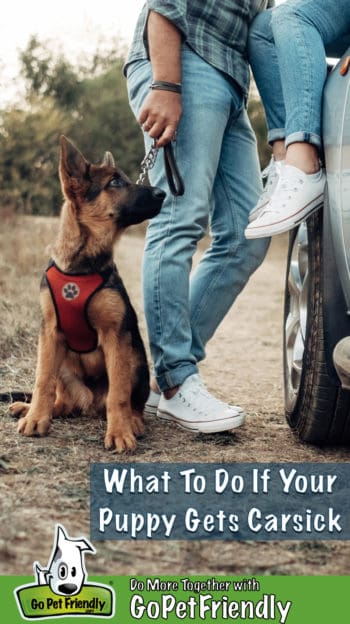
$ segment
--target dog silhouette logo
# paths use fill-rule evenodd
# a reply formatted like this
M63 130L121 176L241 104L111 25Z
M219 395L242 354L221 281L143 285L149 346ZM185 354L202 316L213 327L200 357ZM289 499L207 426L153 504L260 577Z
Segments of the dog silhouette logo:
M84 563L84 552L89 552L95 554L95 549L85 538L77 539L73 539L69 538L62 525L57 525L55 542L50 561L48 565L47 569L41 568L38 562L33 563L34 571L38 585L49 585L51 589L55 594L62 595L74 595L80 592L87 575Z
M113 617L114 613L115 596L113 590L108 586L96 583L87 583L87 572L85 566L85 553L96 554L95 548L85 537L75 538L69 537L63 525L57 523L54 544L47 567L43 567L36 561L33 566L36 583L19 587L15 591L15 596L20 613L24 619L41 619L49 617L60 617L76 615L83 616Z

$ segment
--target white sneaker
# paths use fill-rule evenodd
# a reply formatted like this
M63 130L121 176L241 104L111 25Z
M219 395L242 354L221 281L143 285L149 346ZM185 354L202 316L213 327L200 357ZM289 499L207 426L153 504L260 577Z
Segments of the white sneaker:
M245 417L243 410L237 406L230 406L212 396L207 390L203 384L198 374L193 374L185 380L177 392L171 399L166 399L163 394L160 399L157 414L158 417L171 421L187 429L204 433L214 433L233 429L243 424Z
M151 389L145 405L144 410L144 415L151 416L156 416L161 394L156 392Z
M247 239L259 238L263 238L282 233L293 228L309 216L312 212L321 207L323 203L326 175L321 169L319 174L308 175L299 169L293 166L284 164L281 168L279 180L270 200L261 213L255 220L248 225L245 231L245 235Z
M268 165L262 172L262 179L266 179L263 192L258 201L255 207L250 211L248 219L250 223L257 218L264 208L268 203L277 185L279 178L281 166L284 160L275 161L274 157L271 157L270 163Z

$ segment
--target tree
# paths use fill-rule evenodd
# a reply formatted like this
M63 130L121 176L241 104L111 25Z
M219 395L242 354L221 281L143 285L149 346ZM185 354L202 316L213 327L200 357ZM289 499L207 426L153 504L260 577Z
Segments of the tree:
M2 114L0 138L0 183L2 204L5 201L19 211L29 214L58 214L61 201L61 194L58 183L57 172L58 140L61 127L68 127L70 120L65 112L57 108L54 102L47 97L44 101L33 103L30 110L10 109Z
M139 163L144 151L142 135L139 126L136 122L128 104L126 85L122 70L123 61L119 59L104 73L93 78L86 78L82 83L82 90L77 117L72 132L72 138L81 149L85 153L93 160L99 160L107 149L111 151L123 170L134 180L139 170Z
M121 50L113 43L112 49L102 52L98 50L89 58L85 58L80 65L74 65L61 53L55 54L47 44L41 42L35 37L31 37L25 50L20 54L21 74L26 86L26 96L22 106L9 108L0 112L0 176L1 202L7 201L18 210L36 214L58 214L62 198L58 178L58 140L61 133L71 138L90 161L97 162L107 150L111 151L123 170L135 181L140 169L140 162L144 153L142 134L129 106L125 79L122 72L123 58ZM258 139L258 148L262 167L268 163L270 152L266 140L266 125L262 106L259 100L253 98L249 105L249 114Z
M144 150L141 132L129 108L125 79L122 73L122 59L117 56L115 51L104 56L97 52L81 67L73 67L62 54L57 56L33 36L21 56L21 73L27 88L24 106L0 111L0 187L2 191L1 201L11 202L16 209L35 214L57 214L61 201L57 170L58 164L58 139L61 134L65 134L73 140L89 160L98 161L106 150L112 151L122 167L132 178L136 177Z
M48 96L53 98L59 106L68 110L74 108L79 100L80 95L81 83L78 70L60 53L56 58L51 51L33 35L30 39L26 48L20 55L21 73L27 86L27 98L29 101L33 95L36 98L40 96Z

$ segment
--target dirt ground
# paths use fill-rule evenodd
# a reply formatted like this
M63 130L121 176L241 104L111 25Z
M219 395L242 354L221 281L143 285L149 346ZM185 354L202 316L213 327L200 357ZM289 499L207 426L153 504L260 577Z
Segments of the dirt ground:
M211 342L201 372L208 388L223 399L245 406L247 414L246 424L236 433L205 436L186 432L166 423L148 419L146 435L141 439L137 452L117 458L129 462L339 462L349 460L348 450L339 448L316 448L302 444L293 436L284 419L282 377L282 306L287 238L283 236L275 238L263 266L257 271ZM16 422L8 415L6 405L0 406L1 431L0 456L0 574L31 574L34 560L46 563L52 548L54 524L61 521L71 536L89 535L89 463L114 461L117 457L103 450L104 422L78 417L55 420L48 438L23 438L16 434ZM350 573L350 542L202 542L114 542L96 543L98 556L89 559L89 574L141 575L146 574L217 574L346 575ZM1 393L10 389L31 389L35 370L37 332L39 325L38 288L41 272L48 256L45 250L55 233L57 220L28 217L14 218L3 214L0 238L0 361ZM141 298L140 273L143 239L139 230L127 233L116 249L117 264L139 316L141 328L145 337Z

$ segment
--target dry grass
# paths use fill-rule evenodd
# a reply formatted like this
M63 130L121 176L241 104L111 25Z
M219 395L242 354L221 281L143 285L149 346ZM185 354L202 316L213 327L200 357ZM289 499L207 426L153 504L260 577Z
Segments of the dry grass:
M225 434L214 436L191 435L170 425L149 420L146 435L141 441L135 454L123 456L122 461L164 462L197 461L219 462L280 461L346 461L349 453L342 449L320 449L300 444L291 433L285 422L283 412L281 361L281 324L286 238L275 239L264 265L254 276L234 308L227 316L208 349L208 357L202 367L202 373L210 389L226 400L232 400L245 406L248 414L247 423L236 435ZM71 535L89 534L89 463L111 461L116 457L103 450L104 422L89 420L82 417L57 419L48 438L21 438L15 432L16 424L8 415L5 404L0 406L2 437L0 444L0 574L31 574L34 560L47 562L51 549L55 522L62 522ZM316 542L239 543L235 542L156 542L150 543L108 542L97 544L98 556L88 561L91 574L268 574L350 574L350 543ZM48 257L46 249L54 236L57 224L55 219L8 216L2 219L0 238L0 317L1 391L12 389L30 390L34 377L37 336L40 319L38 293L41 273ZM145 333L141 302L140 269L143 241L139 231L131 231L121 242L116 254L116 260L140 319L141 329Z

